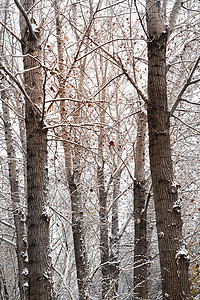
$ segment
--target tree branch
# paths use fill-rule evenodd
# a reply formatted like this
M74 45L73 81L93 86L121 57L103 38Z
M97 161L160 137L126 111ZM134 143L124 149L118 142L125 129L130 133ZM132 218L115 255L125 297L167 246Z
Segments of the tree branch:
M11 35L15 37L21 44L22 42L22 41L18 36L17 37L13 31L0 21L0 23L10 34L11 32Z
M200 60L200 56L199 56L194 65L193 69L192 69L190 74L185 84L181 90L177 98L177 99L172 107L171 111L170 112L170 116L172 116L179 103L181 100L182 96L188 87L190 85L195 83L199 81L199 79L197 80L195 80L191 82L192 77L195 71L198 66Z
M118 56L118 59L111 54L100 45L94 40L90 37L87 38L97 47L95 50L97 49L101 49L110 59L111 57L112 62L123 70L123 72L126 76L127 78L133 86L137 91L138 93L144 101L146 103L147 103L147 99L135 82L133 80L128 72L124 66L120 58ZM71 25L78 31L82 34L82 31L78 29L75 25L70 22ZM88 54L91 53L90 51Z
M33 109L33 110L37 115L41 115L41 111L40 110L32 101L26 91L22 86L21 84L16 78L8 69L3 66L1 62L0 63L0 69L1 69L13 80L20 90Z

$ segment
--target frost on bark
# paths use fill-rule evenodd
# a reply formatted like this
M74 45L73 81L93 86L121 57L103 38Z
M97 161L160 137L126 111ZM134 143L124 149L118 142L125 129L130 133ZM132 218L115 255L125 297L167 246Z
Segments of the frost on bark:
M47 130L44 129L44 124L40 110L40 106L42 106L43 92L42 70L39 62L41 58L40 31L35 31L34 33L32 24L36 25L33 16L32 6L35 2L30 0L26 0L22 2L23 7L21 10L32 12L26 16L29 21L25 20L24 16L20 15L20 26L22 42L22 48L24 68L24 81L26 92L29 98L26 102L25 112L26 132L27 158L27 202L28 212L27 219L28 241L28 249L29 289L28 296L30 300L48 300L52 299L51 264L49 243L50 245L49 234L49 217L46 210L48 177L47 168Z
M135 299L148 299L147 280L148 275L147 254L147 213L145 205L146 201L145 184L144 174L145 158L145 147L146 125L146 117L144 113L140 113L138 117L138 121L137 138L135 156L135 170L134 193L134 219L135 223L134 252L134 295Z
M162 284L163 299L189 299L188 266L187 255L181 251L182 247L182 228L181 209L178 203L178 196L177 187L173 182L173 169L170 145L170 136L169 131L170 125L167 96L166 69L166 47L168 34L162 19L160 11L160 1L147 0L147 29L149 37L148 46L148 115L149 137L149 144L150 164L154 197L156 216L156 222L158 237Z
M2 90L1 94L2 100L3 98L2 106L4 125L5 137L7 153L8 162L9 170L9 177L11 193L12 206L13 210L14 222L16 230L16 247L18 266L18 283L20 294L20 299L23 300L27 299L27 288L26 284L27 280L27 249L26 232L25 219L24 212L22 207L22 203L20 203L20 193L18 181L18 177L17 170L15 149L14 149L10 118L9 109L5 102L8 100L5 90Z
M20 294L21 300L27 300L27 285L26 287L27 279L27 239L26 234L25 213L23 210L22 203L20 203L20 192L18 180L18 174L17 169L15 147L14 149L13 141L11 123L9 109L8 107L9 101L7 93L3 87L3 79L1 84L0 84L2 104L3 121L4 127L5 139L7 154L8 163L9 171L9 177L11 196L13 213L14 221L16 232L16 250L17 254L18 274L18 283ZM3 42L0 47L2 57L3 55ZM0 35L0 39L4 38L3 37L3 30L1 30ZM7 12L5 12L5 21L7 16Z

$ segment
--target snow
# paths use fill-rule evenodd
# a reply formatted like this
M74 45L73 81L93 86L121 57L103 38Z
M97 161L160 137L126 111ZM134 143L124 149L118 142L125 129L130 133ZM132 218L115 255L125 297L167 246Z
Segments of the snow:
M176 254L175 258L177 261L178 264L178 260L179 261L181 257L183 257L187 259L189 259L188 251L187 250L185 246L184 244Z
M22 272L22 275L26 275L24 276L28 275L28 269L26 268L24 268Z
M161 231L159 234L159 237L162 238L164 237L164 232Z
M180 208L181 204L180 206L180 200L177 200L176 203L175 201L172 209L175 209Z
M48 274L47 273L46 271L43 275L47 280L50 279Z
M25 282L23 285L23 287L27 287L28 289L28 282Z

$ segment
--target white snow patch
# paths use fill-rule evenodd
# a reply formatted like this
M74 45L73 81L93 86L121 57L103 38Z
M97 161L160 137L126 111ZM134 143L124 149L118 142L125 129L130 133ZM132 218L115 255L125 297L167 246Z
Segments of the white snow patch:
M26 268L24 268L22 272L22 275L26 275L24 276L28 275L28 269Z
M49 276L46 271L43 275L48 281L49 278Z
M178 201L175 201L172 209L180 208L181 205L180 200L176 200Z
M187 259L189 259L188 251L187 250L185 246L184 244L176 254L175 258L178 264L178 260L179 261L181 257L183 257Z
M23 287L27 287L28 289L28 282L25 282L23 285Z

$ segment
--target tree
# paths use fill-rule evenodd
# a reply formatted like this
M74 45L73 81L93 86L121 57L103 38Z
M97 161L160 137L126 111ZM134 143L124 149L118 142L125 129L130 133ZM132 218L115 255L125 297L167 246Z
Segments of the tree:
M20 200L20 191L18 179L17 165L16 160L16 154L13 142L13 136L12 131L10 114L8 106L9 104L9 96L7 95L6 88L6 81L2 79L2 84L0 84L1 91L2 107L3 118L5 137L6 146L8 163L9 171L9 179L10 185L13 214L14 221L16 233L16 247L17 251L18 271L19 274L18 279L18 285L19 287L21 300L27 300L27 239L26 235L25 214L22 204ZM5 29L3 27L0 34L2 41ZM4 56L4 46L2 43L1 48L1 55ZM5 21L6 19L7 11L5 11ZM3 87L4 82L5 86Z
M27 159L27 203L28 213L27 217L28 243L28 260L29 282L29 289L28 296L30 300L34 299L49 300L52 298L51 264L50 253L49 228L50 218L47 211L47 190L48 186L47 147L47 129L44 128L44 113L45 95L43 83L43 74L41 66L41 40L39 28L34 30L36 22L34 18L34 11L32 7L35 1L27 0L23 1L22 5L16 0L15 2L21 13L20 18L21 41L23 57L24 71L24 76L26 108L25 107L26 129Z
M180 5L180 1L176 1L172 11L171 17L170 28L167 28L162 17L160 2L147 0L146 4L147 18L148 52L148 110L149 142L149 146L150 164L154 197L159 248L161 271L163 299L187 299L189 295L188 270L188 260L186 251L183 243L182 228L181 209L178 200L178 188L174 182L173 168L170 145L170 132L169 134L170 124L167 95L166 72L166 47L169 34L169 30L173 30L176 15Z
M144 112L138 113L138 120L137 137L135 159L135 170L134 193L134 219L135 223L134 250L134 294L137 299L147 299L148 297L147 281L148 275L148 261L147 252L148 248L147 235L147 214L148 198L146 197L145 168L145 148L146 140L145 142L146 132L146 116Z

